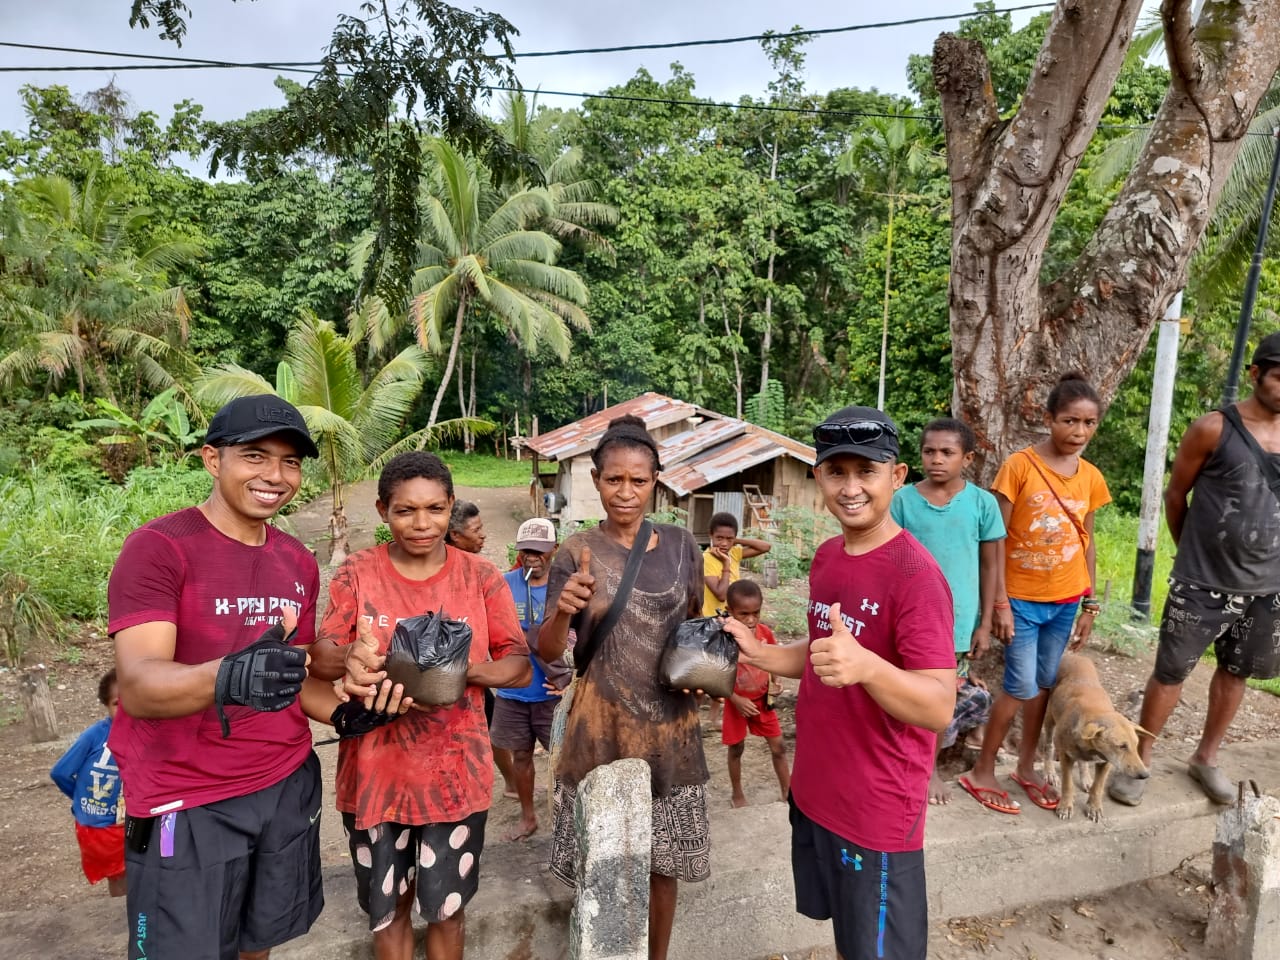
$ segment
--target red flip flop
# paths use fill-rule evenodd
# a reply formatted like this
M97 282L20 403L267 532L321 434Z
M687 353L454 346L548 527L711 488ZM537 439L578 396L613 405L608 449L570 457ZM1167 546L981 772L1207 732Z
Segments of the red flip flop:
M1037 806L1043 809L1052 811L1057 809L1059 805L1059 799L1048 797L1048 784L1038 784L1032 781L1022 779L1015 772L1009 775L1013 781L1022 788L1030 800Z
M1020 808L1017 801L1011 800L1007 792L992 788L977 787L966 776L962 776L957 780L960 786L983 806L994 811L1010 815L1020 814Z

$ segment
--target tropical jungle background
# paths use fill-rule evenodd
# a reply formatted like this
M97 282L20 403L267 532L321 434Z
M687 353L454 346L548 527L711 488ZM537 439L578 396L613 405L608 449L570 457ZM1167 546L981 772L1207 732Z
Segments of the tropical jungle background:
M195 456L208 415L230 396L275 390L302 407L322 448L299 502L334 487L339 515L342 489L409 445L443 449L465 482L525 483L528 467L510 464L511 437L552 428L650 389L742 417L801 439L827 410L882 398L913 446L923 423L950 412L953 393L948 315L950 195L939 103L927 50L905 62L914 97L849 88L812 90L805 81L805 38L782 34L763 39L775 78L730 106L700 100L695 77L678 63L601 92L575 109L548 108L533 91L496 93L477 113L425 123L410 110L372 122L351 106L363 80L334 73L327 85L276 81L287 106L212 125L189 100L164 117L132 108L126 76L83 94L58 84L22 88L26 129L0 131L0 631L15 666L33 636L56 637L72 623L103 620L106 577L125 533L148 518L204 498L209 484ZM1246 145L1190 271L1171 437L1219 401L1272 142L1256 136ZM1169 85L1155 27L1133 46L1053 228L1045 277L1076 256L1108 208ZM1111 403L1089 455L1105 473L1117 504L1101 521L1104 571L1123 599L1131 569L1155 344L1154 337ZM985 45L1000 111L1016 109L1049 22L1046 12L1018 29L988 2L956 31ZM1280 274L1265 262L1254 328L1274 330ZM354 32L334 55L376 54L380 37ZM1272 87L1255 122L1266 125L1280 99Z

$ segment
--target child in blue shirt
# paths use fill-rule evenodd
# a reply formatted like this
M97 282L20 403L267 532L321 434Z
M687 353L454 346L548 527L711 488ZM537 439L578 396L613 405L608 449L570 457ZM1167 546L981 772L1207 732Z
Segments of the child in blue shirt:
M124 831L121 804L121 781L118 767L106 743L118 702L116 671L112 669L100 679L98 698L107 711L107 716L83 732L51 769L50 776L59 789L71 799L77 839L81 852L82 867L88 881L93 885L106 877L110 896L117 897L125 895Z
M957 700L952 722L938 737L937 751L953 745L959 735L976 729L984 724L990 712L991 696L983 684L968 677L970 660L987 651L993 627L993 611L998 573L1002 561L1001 544L1006 532L995 496L964 479L963 472L973 460L977 440L971 428L960 420L945 418L928 423L921 434L922 469L926 478L896 491L890 510L892 518L920 541L938 563L950 587L954 604L954 639L957 658ZM929 785L929 803L950 803L951 791L940 779L935 766Z

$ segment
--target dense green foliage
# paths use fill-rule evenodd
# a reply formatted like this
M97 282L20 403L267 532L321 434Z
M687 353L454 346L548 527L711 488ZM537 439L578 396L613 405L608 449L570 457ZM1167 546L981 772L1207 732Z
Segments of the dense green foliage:
M311 87L278 80L285 106L214 127L187 101L166 118L135 112L115 84L77 98L65 87L23 88L27 129L0 132L0 467L6 535L0 574L22 577L66 616L100 616L102 576L123 530L141 516L187 502L202 476L182 466L214 404L239 392L271 389L301 402L328 455L308 487L341 486L406 444L468 445L492 423L494 451L512 434L548 429L652 389L806 438L810 424L834 406L877 401L882 341L886 347L885 406L903 426L909 462L923 423L949 411L952 392L948 306L950 204L928 56L910 58L913 99L857 89L807 90L802 40L771 36L763 45L776 74L762 91L744 92L737 110L698 99L693 75L676 63L662 77L643 70L622 85L586 100L576 109L548 109L517 93L479 128L479 113L442 114L433 49L460 63L464 41L507 41L509 23L412 0L366 21L344 20L332 54L384 62L412 19L430 8L436 46L418 39L378 90L328 71ZM1079 253L1113 197L1131 129L1151 119L1164 93L1165 71L1134 58L1122 71L1051 236L1045 272L1055 272ZM1218 402L1236 310L1202 274L1234 277L1219 258L1193 265L1187 313L1196 317L1181 353L1172 435ZM1104 469L1120 515L1137 507L1155 341L1112 402L1089 455ZM1009 16L987 12L958 28L986 45L1000 109L1015 107L1045 32L1043 15L1015 31ZM55 560L74 506L90 534L73 576L58 581ZM525 483L527 465L460 461L459 483ZM186 25L182 2L138 0L133 12L178 39ZM1246 202L1232 200L1233 218L1206 241L1209 253L1236 250L1249 223ZM1275 326L1280 272L1265 269L1256 326ZM210 181L183 168L208 147L239 179ZM464 77L464 87L505 68L480 57ZM420 91L407 116L389 106L410 87ZM1102 542L1132 542L1129 526L1102 530ZM429 115L460 136L434 140ZM780 559L799 572L804 548Z

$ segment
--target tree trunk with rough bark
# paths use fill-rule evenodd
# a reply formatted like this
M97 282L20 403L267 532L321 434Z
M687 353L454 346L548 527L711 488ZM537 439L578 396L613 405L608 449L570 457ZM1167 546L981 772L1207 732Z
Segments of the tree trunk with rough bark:
M1108 402L1136 363L1156 322L1185 280L1186 269L1260 100L1280 64L1280 0L1210 3L1193 24L1192 0L1165 0L1161 9L1172 81L1141 155L1112 206L1081 254L1062 276L1042 285L1039 276L1052 223L1096 126L1132 38L1142 0L1061 0L1056 8L1022 102L1011 120L999 118L986 57L979 43L944 33L934 45L933 73L943 106L952 190L952 262L950 308L954 377L953 409L978 433L977 479L988 483L1006 455L1043 435L1043 405L1049 389L1064 371L1081 370Z
M21 673L19 688L27 719L31 729L33 742L40 743L58 739L59 734L57 721L47 677L47 671L43 664L39 664Z

